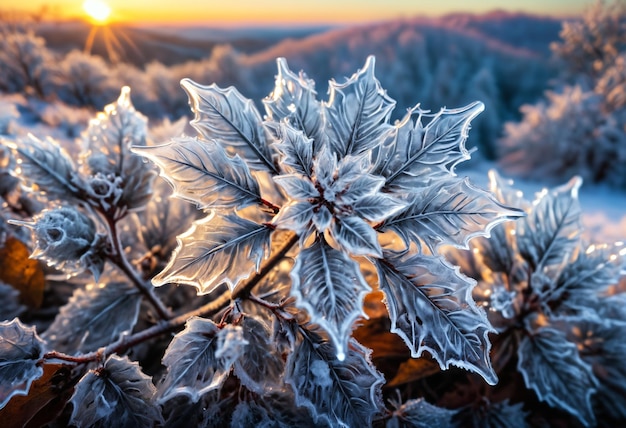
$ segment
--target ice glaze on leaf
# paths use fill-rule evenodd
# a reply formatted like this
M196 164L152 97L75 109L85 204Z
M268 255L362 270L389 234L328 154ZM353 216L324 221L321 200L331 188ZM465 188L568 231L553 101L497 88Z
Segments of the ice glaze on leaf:
M234 373L246 388L256 393L263 394L267 391L279 389L282 382L282 375L284 371L284 363L282 356L270 337L271 333L263 323L253 317L245 316L241 326L243 333L243 337L248 343L241 357L234 362Z
M336 220L331 225L330 232L332 237L337 243L346 253L354 255L360 255L381 256L382 252L377 233L369 224L362 219L356 216L347 216L334 219Z
M120 357L113 355L108 358L103 367L89 372L79 381L71 400L73 407L70 424L80 427L106 426L127 427L143 427L153 426L164 423L160 410L153 401L156 390L149 377L142 373L138 363L132 362L126 357Z
M372 364L370 358L371 351L351 338L345 361L336 360L333 346L327 342L321 342L317 336L308 333L288 357L285 379L293 388L296 398L296 405L307 407L315 423L326 423L334 427L368 427L372 425L372 420L382 407L381 393L380 388L385 380Z
M591 396L596 390L598 382L592 371L591 366L580 358L576 344L568 341L563 333L553 328L544 327L532 332L522 340L517 351L518 357L518 369L523 376L526 386L536 392L538 398L552 406L565 410L575 416L586 426L594 425L595 418L591 405Z
M6 284L0 279L0 302L2 302L2 306L0 308L0 321L7 321L18 316L26 309L25 306L21 305L19 301L20 293L16 288Z
M237 154L244 159L250 168L265 170L277 173L267 139L266 131L263 126L261 117L252 101L242 96L236 88L230 87L223 89L214 84L209 86L204 86L196 83L189 79L182 79L181 85L188 95L190 104L195 114L195 118L191 121L191 125L207 140L216 140L232 155Z
M433 254L441 244L449 244L461 248L466 248L470 239L477 236L488 236L491 228L505 221L514 219L523 215L521 210L505 207L494 199L489 193L470 184L468 179L449 178L421 190L414 195L407 209L388 219L378 228L383 231L391 230L399 235L407 246L412 242L416 244L421 251L424 246Z
M395 103L381 87L374 75L375 60L373 56L369 56L363 69L354 74L349 80L342 84L333 81L329 82L329 99L321 105L326 122L326 132L330 148L341 158L347 155L363 153L379 144L384 133L390 128L389 119Z
M527 218L520 223L517 228L517 243L520 253L536 272L541 272L545 268L552 268L559 269L569 260L578 242L581 229L580 219L581 215L580 205L578 199L578 190L583 181L576 176L566 184L549 191L544 191L536 201Z
M485 398L480 404L480 407L476 406L471 406L460 411L454 418L455 426L473 428L529 428L530 424L526 421L528 413L523 410L524 403L509 404L508 399L501 402L494 403Z
M422 399L412 399L397 406L393 413L391 418L386 422L386 428L423 428L446 427L452 426L452 417L458 412L433 405Z
M440 258L418 254L412 255L394 254L386 252L383 259L375 261L379 273L380 289L384 293L392 324L390 330L402 337L409 347L412 357L417 358L425 351L429 352L443 369L447 369L450 364L476 372L492 385L497 382L497 377L491 366L489 352L491 345L488 339L488 333L494 331L483 310L476 305L471 295L475 282L461 275L458 270Z
M314 89L314 81L307 78L302 71L298 76L289 69L285 58L277 58L278 71L273 92L263 101L269 121L282 122L285 118L293 129L302 131L307 137L312 139L311 143L318 148L323 140L322 118L320 104L316 99L316 93Z
M193 317L187 321L185 329L176 335L166 350L163 359L163 363L167 368L167 373L158 388L159 392L159 402L163 403L175 396L183 394L189 396L195 403L206 393L212 390L220 388L230 371L234 360L240 356L232 352L227 355L220 355L220 330L215 323L207 319ZM241 329L241 327L230 326L234 329Z
M247 165L239 156L230 157L222 147L214 141L201 141L196 138L182 137L174 139L165 145L135 148L134 151L147 157L156 163L161 169L161 175L171 183L175 191L174 196L193 202L201 209L225 209L240 208L260 202L261 197L259 187L255 180L251 175Z
M42 335L51 349L72 354L94 351L119 339L121 335L130 333L137 321L141 300L141 295L135 287L123 282L112 281L108 283L99 285L91 284L84 289L77 289L66 305L61 308L53 323Z
M280 164L281 168L286 172L299 174L311 178L313 166L313 145L314 141L305 136L302 132L291 127L283 123L277 124L268 123L267 126L271 126L274 131L279 142L273 146L282 156Z
M0 322L0 410L4 407L11 398L16 395L27 395L29 389L32 382L42 376L44 370L38 363L44 352L44 343L38 336L34 327L26 327L16 318L11 321Z
M336 349L337 358L343 360L354 321L360 316L364 316L363 307L364 294L372 290L362 277L358 264L342 252L334 249L319 237L310 247L302 249L298 255L291 273L292 282L291 295L296 298L296 305L309 313L312 322L317 324L327 331Z
M235 214L221 215L214 213L194 223L189 230L178 238L179 244L167 266L152 280L155 285L160 286L170 282L187 284L197 287L199 295L209 293L222 283L226 283L232 292L240 281L247 278L254 270L258 271L261 261L269 255L272 228L239 217Z
M409 111L402 121L395 126L388 135L386 140L374 154L375 171L386 178L386 186L404 191L410 191L432 185L431 181L446 177L452 174L455 166L471 157L465 147L465 142L468 136L471 121L484 110L484 105L478 101L463 108L457 109L441 109L437 114L429 114L417 107ZM418 116L414 123L411 117L416 111ZM423 118L429 118L428 123L423 123Z
M19 177L27 187L45 192L50 197L66 199L75 195L78 190L76 183L78 179L76 170L71 159L64 149L52 139L40 140L31 134L15 142L6 143L14 152L19 162Z

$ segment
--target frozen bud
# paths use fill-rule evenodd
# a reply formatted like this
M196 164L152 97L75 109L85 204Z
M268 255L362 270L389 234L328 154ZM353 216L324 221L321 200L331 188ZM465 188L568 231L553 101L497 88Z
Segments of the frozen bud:
M117 204L123 192L122 187L122 178L115 176L112 174L107 174L97 173L89 178L87 182L87 191L91 198L100 201L100 203L106 210Z
M491 309L500 312L504 318L509 319L513 318L515 314L514 303L517 294L516 291L509 291L503 286L496 286L493 290L490 303Z

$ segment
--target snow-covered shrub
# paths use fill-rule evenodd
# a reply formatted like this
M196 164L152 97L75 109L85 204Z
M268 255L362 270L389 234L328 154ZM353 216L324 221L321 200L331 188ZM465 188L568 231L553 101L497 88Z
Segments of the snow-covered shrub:
M430 355L439 371L456 367L473 372L490 384L498 382L489 358L491 324L470 295L474 284L438 252L442 245L464 246L502 222L520 217L521 211L498 202L495 197L454 174L455 165L470 158L465 146L471 120L484 109L480 102L431 114L416 107L395 124L389 122L395 105L374 76L374 59L370 56L364 68L342 83L331 81L328 101L317 101L312 81L303 74L294 74L280 58L274 91L263 101L265 117L233 87L204 86L187 79L182 82L195 116L191 123L198 135L177 137L161 145L147 145L146 119L130 103L128 88L88 125L80 155L62 149L54 140L29 137L8 142L19 166L13 171L48 207L30 221L13 219L10 224L24 224L33 230L34 255L73 276L88 268L96 277L96 283L71 282L76 290L46 330L37 332L17 319L0 323L0 360L11 363L0 366L0 407L8 408L53 383L35 381L53 373L66 408L66 423L78 426L173 426L181 421L214 426L394 426L421 421L449 422L454 413L410 395L385 406L382 390L385 380L372 361L372 350L352 337L356 321L365 319L364 297L377 287L374 301L386 304L389 322L386 333L400 340L409 360ZM43 406L32 413L13 411L14 418L57 417ZM173 188L173 198L155 179L156 167L144 158L152 160Z
M617 356L623 352L626 317L623 294L615 287L626 272L626 247L623 242L612 244L589 244L581 238L581 208L577 197L581 179L577 176L564 185L538 193L533 201L526 200L521 192L512 187L512 183L491 172L491 188L501 203L523 208L528 215L516 222L495 226L489 239L479 238L470 242L470 251L450 251L451 259L462 266L461 271L478 280L473 292L475 300L486 309L490 320L498 334L493 337L492 362L500 380L499 384L482 392L475 403L467 403L468 407L494 404L484 397L507 397L519 403L517 412L500 415L500 424L475 426L586 426L621 426L626 420L626 359ZM462 415L462 426L469 426L468 419L475 418L475 411ZM570 422L563 422L563 415L560 411L572 416Z
M604 182L617 187L626 188L626 178L623 172L626 166L626 7L616 3L609 5L599 2L587 11L582 22L565 23L562 34L563 42L554 45L554 53L566 66L569 73L555 91L547 92L546 99L535 105L522 106L523 119L518 123L506 123L505 134L498 147L501 164L509 173L520 176L558 180L576 174L593 182Z

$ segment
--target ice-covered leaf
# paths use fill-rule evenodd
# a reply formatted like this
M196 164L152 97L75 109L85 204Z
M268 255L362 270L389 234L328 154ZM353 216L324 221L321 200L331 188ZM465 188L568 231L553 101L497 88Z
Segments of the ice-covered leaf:
M43 370L39 363L44 351L44 343L38 336L34 327L26 327L16 318L11 321L0 322L0 409L4 407L11 398L16 395L26 395L32 382L42 376Z
M360 255L381 256L382 252L377 233L368 223L359 217L355 216L343 216L336 219L331 225L330 232L332 237L343 250L349 254L354 255Z
M217 140L231 155L238 154L251 168L265 170L277 173L278 172L273 160L269 146L266 132L263 126L261 116L251 100L244 98L234 86L223 89L214 84L209 86L204 86L196 83L189 79L182 79L181 84L188 95L190 104L195 115L190 124L208 140Z
M76 182L80 182L74 165L69 155L58 143L51 139L40 140L31 134L16 141L6 143L15 153L19 166L16 173L26 186L32 189L44 192L51 198L66 199L76 195L79 190Z
M83 137L86 147L81 157L83 165L82 171L85 175L102 177L111 181L120 180L119 190L120 194L115 202L118 207L130 209L136 209L143 206L150 200L152 189L152 183L156 175L155 169L142 158L132 153L131 146L142 146L146 145L147 127L147 118L135 110L130 98L130 87L123 87L116 102L105 106L104 111L97 114L96 118L91 120L88 128ZM92 186L91 193L95 196L105 197L107 193L102 194L101 183L96 183Z
M471 297L472 289L475 283L470 279L465 277L441 258L418 254L412 255L385 253L385 259L375 261L379 274L380 288L384 293L392 324L391 331L397 334L405 340L414 358L420 357L424 351L428 351L444 370L453 365L479 373L490 384L495 384L497 379L489 358L490 343L487 334L494 331L482 309L478 307Z
M311 222L317 220L316 224L326 227L330 224L331 218L330 211L324 207L318 210L318 206L307 202L302 202L294 200L283 206L278 214L272 219L272 223L278 228L292 230L301 235L308 236L308 232L312 229ZM326 214L323 219L319 218Z
M19 300L20 292L13 287L4 283L0 279L0 302L2 302L2 306L0 308L0 321L8 321L20 315L26 308L20 304Z
M379 229L383 231L391 230L399 235L404 241L407 246L413 241L421 251L426 246L433 254L441 244L449 244L465 249L470 239L477 236L488 236L491 228L505 221L514 219L523 215L523 211L506 207L495 200L489 193L470 184L468 179L450 178L428 187L417 193L412 199L408 208L396 215L387 219Z
M234 362L234 373L240 380L243 385L250 390L257 393L262 394L267 390L278 389L282 382L282 375L284 371L284 362L279 351L273 343L270 337L270 332L264 324L253 317L247 316L242 321L241 328L243 331L243 337L247 342L245 350L238 359Z
M576 176L566 184L549 191L545 191L539 195L527 217L518 224L516 236L519 252L535 271L541 272L546 268L553 268L558 269L568 262L579 241L581 226L580 220L581 212L578 196L578 190L583 181Z
M316 93L314 89L314 81L310 79L301 71L298 76L288 68L287 61L283 58L277 58L278 71L273 92L263 101L268 118L276 122L280 122L286 119L293 128L302 131L308 137L312 139L312 143L318 148L323 138L322 120L320 104L316 99Z
M153 279L153 283L158 286L171 282L188 284L197 287L199 295L209 293L222 283L227 283L232 292L241 280L246 279L254 270L259 271L261 262L269 253L272 229L265 225L255 223L232 214L222 216L212 212L209 216L195 222L187 232L179 237L179 244L166 268Z
M228 330L220 330L216 324L207 319L193 317L187 321L185 329L175 336L168 347L163 358L163 363L167 368L167 373L159 387L159 402L164 402L177 395L183 394L189 396L194 402L199 400L202 395L212 390L220 388L230 372L233 362L241 355L233 352L226 355L221 355L220 351L225 339L224 335L228 334ZM232 325L231 329L242 329Z
M587 426L595 425L595 418L591 404L591 397L598 386L598 382L592 371L591 366L580 358L576 344L568 341L564 333L550 327L543 327L531 333L522 340L517 351L518 357L518 369L522 374L527 387L534 390L540 400L571 413Z
M311 317L311 321L319 325L328 332L336 349L336 355L341 361L345 357L346 349L354 321L360 316L365 316L362 306L364 295L371 289L360 273L359 265L344 253L333 248L325 242L322 238L318 238L310 247L302 249L298 255L291 273L292 282L291 295L296 298L296 305L306 310Z
M279 186L285 190L290 197L296 200L306 200L310 198L315 198L320 196L319 192L315 187L312 181L296 174L291 174L287 175L282 175L274 178L274 180Z
M313 165L313 145L314 141L303 134L303 132L283 123L278 124L272 124L272 128L276 135L276 139L280 142L273 146L282 156L280 164L281 168L286 172L300 174L304 176L311 177Z
M385 380L370 361L371 351L351 338L345 360L340 362L336 357L333 346L327 342L321 342L317 336L307 333L288 358L285 379L293 388L296 396L296 405L307 407L315 423L326 423L334 427L368 427L372 425L372 420L382 407L381 393L380 389Z
M251 175L246 163L238 156L230 157L222 147L214 141L202 141L195 138L181 137L159 146L137 147L134 151L147 157L156 163L161 169L161 175L171 183L175 190L175 196L193 202L201 209L240 208L259 202L261 198L259 187L255 180Z
M326 133L328 137L328 143L333 150L340 158L352 154L359 154L371 149L380 143L383 135L390 129L389 119L395 103L382 88L374 75L375 58L371 55L367 60L365 66L344 83L340 84L334 81L330 81L329 88L329 100L321 105L326 122Z
M406 202L405 202L385 193L379 192L375 194L365 196L354 202L353 209L356 214L372 222L379 222L396 214L406 207Z
M430 186L432 181L450 176L457 164L470 158L469 152L465 148L471 121L484 110L484 105L478 101L458 110L442 108L437 114L430 114L417 107L409 111L402 121L395 126L374 154L375 171L386 178L386 186L392 188L410 192L423 187ZM416 112L418 116L414 122L412 117ZM425 125L424 118L428 121Z
M452 417L458 412L433 405L422 399L412 399L397 406L393 412L392 417L386 422L386 428L422 428L445 427L452 426Z
M94 351L119 339L121 335L130 333L136 323L140 307L141 295L135 287L123 282L113 281L97 285L92 283L83 288L77 289L66 305L61 308L53 323L42 335L51 349L72 354Z
M159 407L154 403L156 389L152 383L151 378L143 373L137 362L132 362L126 357L120 357L113 355L108 358L103 367L90 371L81 378L77 385L71 400L73 407L70 424L80 427L107 426L126 427L143 427L153 426L164 423Z

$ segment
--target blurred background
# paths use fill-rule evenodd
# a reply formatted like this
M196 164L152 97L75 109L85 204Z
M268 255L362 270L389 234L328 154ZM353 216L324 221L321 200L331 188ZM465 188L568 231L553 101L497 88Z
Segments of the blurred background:
M205 85L234 86L263 112L262 99L273 90L277 57L285 57L292 71L304 70L315 81L319 100L326 100L328 79L342 81L363 66L368 55L376 56L376 76L391 97L397 101L394 120L419 103L422 109L437 111L442 107L455 108L480 99L487 109L473 121L467 147L476 151L466 166L470 174L486 178L486 170L493 167L532 186L561 184L574 175L581 175L590 191L590 227L610 228L610 236L626 237L626 1L545 0L483 1L324 1L296 3L283 0L214 2L193 0L71 0L16 2L0 0L0 134L13 135L33 134L71 140L79 136L90 118L119 95L121 86L130 85L134 107L149 118L155 141L181 129L192 116L186 95L178 83L185 77Z

